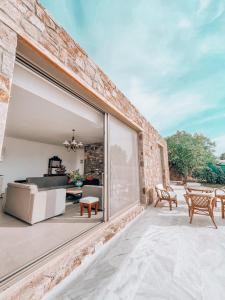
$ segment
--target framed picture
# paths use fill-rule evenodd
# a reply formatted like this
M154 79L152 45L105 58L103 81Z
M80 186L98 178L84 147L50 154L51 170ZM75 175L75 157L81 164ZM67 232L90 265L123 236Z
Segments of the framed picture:
M50 158L48 164L48 173L49 175L57 173L54 171L59 168L61 168L62 162L62 161L58 156L54 156Z

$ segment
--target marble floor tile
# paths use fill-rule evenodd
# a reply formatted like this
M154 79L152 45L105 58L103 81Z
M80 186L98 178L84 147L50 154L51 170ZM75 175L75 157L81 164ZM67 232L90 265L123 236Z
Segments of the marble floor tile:
M215 230L209 217L201 216L194 216L193 224L189 224L188 212L183 196L185 190L181 187L177 187L176 191L178 195L178 207L169 212L168 206L150 207L130 225L107 244L88 262L73 272L68 278L47 294L44 300L115 300L142 300L146 299L157 300L225 300L225 262L224 258L225 248L225 220L221 219L219 206L215 212L215 218L219 229Z

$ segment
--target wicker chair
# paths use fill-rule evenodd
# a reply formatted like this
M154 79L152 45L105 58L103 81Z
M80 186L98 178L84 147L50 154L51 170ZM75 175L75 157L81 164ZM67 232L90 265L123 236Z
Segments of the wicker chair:
M157 200L155 206L156 207L158 203L162 201L166 201L170 203L169 204L170 210L172 210L172 203L176 203L175 204L177 208L177 196L172 187L168 186L165 189L162 184L159 184L155 186L156 194L157 192Z
M223 219L225 216L225 187L221 188L215 189L215 207L217 203L217 201L221 201L221 214Z
M211 219L215 227L217 228L217 226L214 219L213 210L215 203L216 198L211 194L207 193L189 193L184 195L186 202L187 202L190 220L190 224L192 223L193 215L196 214L210 216Z

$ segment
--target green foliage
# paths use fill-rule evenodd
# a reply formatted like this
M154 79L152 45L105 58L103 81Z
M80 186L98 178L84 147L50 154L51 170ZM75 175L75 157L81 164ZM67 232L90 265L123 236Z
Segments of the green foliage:
M82 175L80 174L79 169L78 169L74 171L70 171L68 174L68 176L74 184L78 181L83 181L84 179Z
M222 153L220 156L221 161L222 160L225 160L225 153Z
M202 182L205 182L215 184L225 184L225 173L222 169L221 167L211 164L210 164L207 166L202 168L196 169L195 169L193 173L193 177Z
M199 134L191 134L184 131L177 131L177 133L167 138L168 154L169 158L169 162L170 168L174 170L178 174L186 178L188 176L192 176L193 170L202 168L206 167L209 162L214 162L215 160L214 152L215 148L215 144L209 139L203 135Z

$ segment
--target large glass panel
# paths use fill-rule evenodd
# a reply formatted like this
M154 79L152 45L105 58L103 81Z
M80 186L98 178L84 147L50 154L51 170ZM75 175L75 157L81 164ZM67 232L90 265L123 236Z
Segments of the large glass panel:
M110 186L110 216L111 216L117 213L121 210L140 200L139 181L138 147L138 140L137 133L133 130L115 118L111 116L109 118L109 142L108 140L109 148L109 164Z

